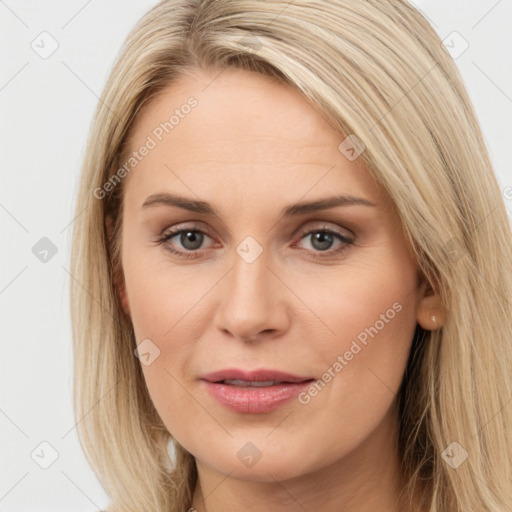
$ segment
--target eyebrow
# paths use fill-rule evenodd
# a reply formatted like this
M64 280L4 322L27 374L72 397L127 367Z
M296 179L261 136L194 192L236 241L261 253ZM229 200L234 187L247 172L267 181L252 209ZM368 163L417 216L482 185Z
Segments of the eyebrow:
M280 215L282 217L289 217L323 210L335 207L344 206L361 205L369 207L376 207L377 205L364 198L347 195L339 195L312 201L296 203L283 208ZM218 216L216 210L207 202L167 193L158 193L149 196L143 203L142 209L162 205L171 206L198 213Z

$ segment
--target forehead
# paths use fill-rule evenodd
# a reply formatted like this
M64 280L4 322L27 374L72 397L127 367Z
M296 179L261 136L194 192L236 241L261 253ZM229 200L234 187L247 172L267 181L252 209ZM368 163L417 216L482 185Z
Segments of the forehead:
M278 133L282 137L304 141L313 137L321 130L319 134L324 137L332 131L305 98L286 84L254 72L236 69L226 69L219 72L210 72L195 70L192 74L183 76L177 81L168 86L152 99L139 114L132 132L147 132L185 105L190 97L197 99L197 106L191 109L190 117L201 118L201 126L195 126L198 141L209 136L219 136L221 133L210 133L211 128L223 123L222 134L236 136L247 134L263 136L267 133ZM180 122L172 131L176 133L183 131L180 126L187 124ZM280 132L281 128L287 128L287 132Z
M345 137L330 126L305 98L288 85L253 72L234 69L212 72L197 71L166 88L140 111L131 130L129 144L133 152L146 145L151 147L129 173L128 180L135 189L154 194L156 188L169 188L183 177L180 187L186 184L197 195L227 194L226 184L230 185L233 196L243 193L272 191L277 187L282 194L288 193L291 202L309 189L329 191L334 187L341 191L356 194L365 192L374 199L381 196L379 189L360 159L349 161L337 148Z

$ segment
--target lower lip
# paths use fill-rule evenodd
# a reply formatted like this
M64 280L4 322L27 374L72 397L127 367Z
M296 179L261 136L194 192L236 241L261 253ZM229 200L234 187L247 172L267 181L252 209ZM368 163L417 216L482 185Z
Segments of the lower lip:
M302 390L310 385L312 381L308 381L297 383L284 383L266 387L240 387L219 383L215 383L204 381L208 391L219 403L236 412L254 414L266 413L275 410L299 395Z

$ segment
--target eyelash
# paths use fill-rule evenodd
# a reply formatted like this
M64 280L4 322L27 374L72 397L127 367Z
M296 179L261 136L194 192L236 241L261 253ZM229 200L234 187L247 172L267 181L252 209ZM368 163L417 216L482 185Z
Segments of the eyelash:
M325 227L320 229L313 229L300 233L300 240L309 235L316 233L329 233L345 244L333 250L319 251L313 251L313 258L318 259L343 253L350 245L354 244L354 239L334 230ZM195 225L190 227L182 228L173 230L160 237L156 242L160 244L165 244L165 249L183 259L193 259L198 257L199 250L191 251L183 251L177 250L166 243L167 241L184 232L188 232L201 233L209 237L207 233L199 229L195 229Z

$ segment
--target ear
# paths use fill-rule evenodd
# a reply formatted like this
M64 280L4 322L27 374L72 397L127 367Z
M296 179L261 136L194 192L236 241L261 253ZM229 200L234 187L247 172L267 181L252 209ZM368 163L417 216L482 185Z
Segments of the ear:
M417 321L422 328L426 330L436 330L442 327L446 320L446 312L441 299L437 286L432 286L426 278L423 278L419 288L419 300L417 310Z
M115 282L114 283L115 288L118 293L121 304L124 311L126 315L130 316L130 310L124 277L122 270L119 270L114 277ZM113 220L111 216L106 216L106 225L109 245L112 247L113 243L113 237L114 229ZM113 253L112 249L110 252Z

